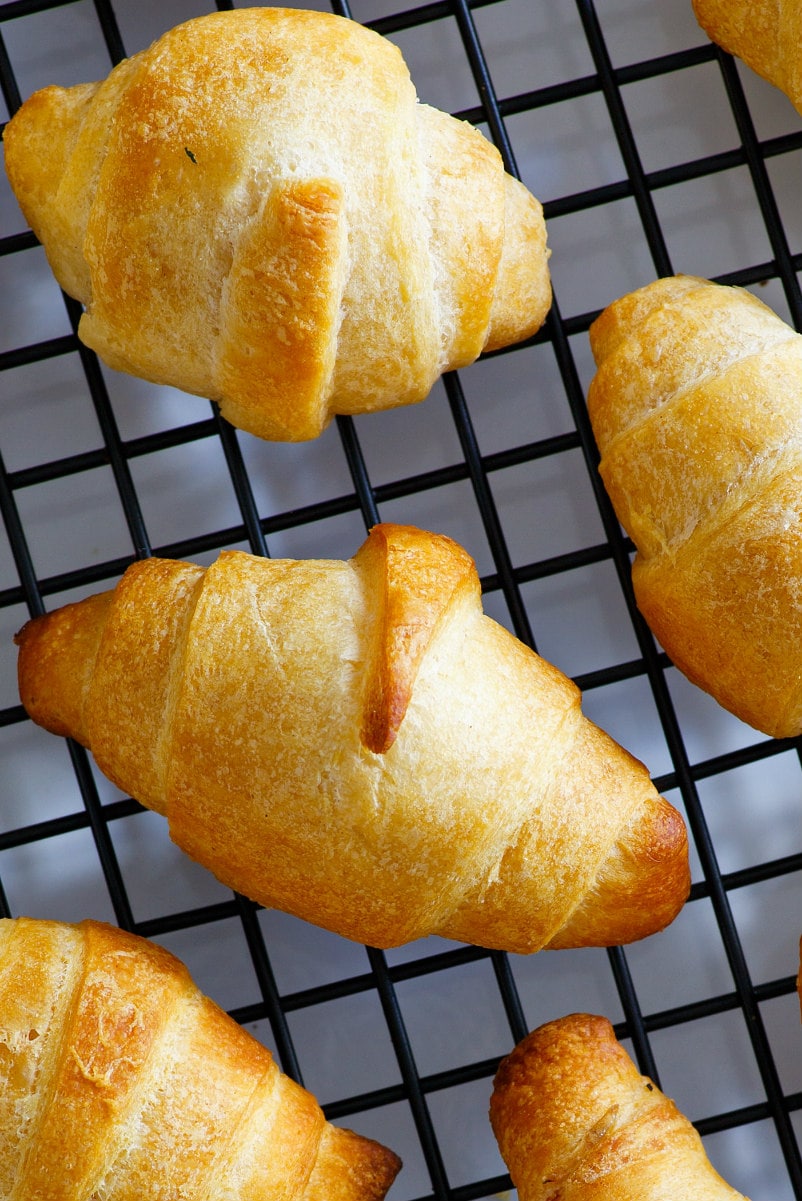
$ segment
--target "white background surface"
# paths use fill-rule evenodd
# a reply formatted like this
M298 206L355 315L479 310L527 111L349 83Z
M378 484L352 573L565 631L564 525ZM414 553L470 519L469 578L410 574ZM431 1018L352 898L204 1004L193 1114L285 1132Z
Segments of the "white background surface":
M76 920L86 916L116 920L94 842L85 822L50 838L15 839L14 831L84 810L66 744L22 721L0 727L0 873L11 913ZM0 256L0 430L0 453L12 477L38 465L99 450L103 440L77 353L7 367L17 349L71 333L67 311L40 248ZM689 760L697 766L744 747L744 765L703 775L697 787L722 873L799 854L802 775L795 750L754 758L749 750L765 741L668 668L666 675ZM612 563L604 557L578 569L531 579L521 587L539 652L570 675L580 677L638 659L638 645ZM571 449L492 472L491 487L515 569L604 543L604 534L583 453ZM420 1076L499 1058L513 1045L489 959L398 982L397 995ZM771 261L772 254L747 166L737 166L653 193L674 270L714 277ZM46 582L70 570L132 557L133 548L110 468L96 466L16 490L15 498L37 577ZM626 181L626 172L602 93L588 92L506 119L522 179L548 207L579 192ZM763 882L731 890L730 903L754 986L786 981L760 1008L786 1094L802 1090L802 1029L792 988L802 927L799 871L772 874ZM563 319L584 318L656 274L634 203L627 196L549 220L554 292ZM220 443L214 436L131 459L130 470L154 550L218 531L203 562L243 523ZM305 1083L323 1104L400 1083L399 1068L374 988L290 1012L289 1021ZM740 145L717 62L710 60L622 88L643 168L651 173ZM473 15L499 98L592 77L595 70L575 4L566 0L503 0ZM483 456L575 430L553 349L545 342L479 363L460 375ZM766 1100L738 1007L653 1032L651 1042L662 1086L694 1120ZM671 929L625 952L644 1015L733 992L733 983L710 900L690 902ZM83 1L6 20L0 3L0 30L23 98L39 86L101 78L111 66L92 2ZM136 922L145 923L229 898L228 892L171 846L162 818L143 812L109 825ZM372 484L378 487L463 461L458 437L442 385L421 406L355 420ZM335 426L313 444L270 445L237 436L262 519L354 492ZM624 1018L605 950L510 959L529 1027L578 1009ZM486 1116L490 1077L426 1094L450 1183L458 1189L504 1173ZM596 10L615 68L708 44L685 0L599 0ZM279 991L288 995L369 971L364 949L278 913L259 915ZM260 996L240 924L235 918L162 934L208 994L229 1010L256 1003ZM451 111L473 110L479 99L454 18L447 18L395 34L423 100ZM661 777L672 772L672 759L645 675L585 691L585 711ZM771 1123L758 1121L707 1138L708 1151L725 1178L755 1201L786 1201L794 1196ZM496 567L468 479L384 500L380 516L449 533L470 550L484 576ZM123 441L209 418L207 402L102 369ZM408 1106L403 1100L350 1117L347 1123L392 1145L406 1163L391 1195L397 1201L432 1192ZM272 556L350 558L364 537L364 519L353 505L338 516L278 529L267 536ZM193 0L118 0L113 6L127 53L135 52L176 22L213 8ZM760 139L799 133L801 119L780 93L741 67L740 76ZM768 160L770 180L793 254L802 250L799 149ZM20 598L0 609L0 707L17 705L13 635L28 615ZM0 181L0 238L24 232L24 223L4 177ZM19 578L8 540L0 531L0 596L16 595ZM366 22L411 8L391 0L353 0L352 16ZM569 341L583 389L593 373L586 333L580 328ZM387 954L391 967L448 948L436 939ZM773 280L758 293L788 319L782 288ZM489 591L485 609L503 623L510 620L500 591ZM101 800L112 802L120 795L96 773ZM74 590L46 596L48 608L75 598ZM250 1027L273 1046L268 1022ZM694 880L703 877L693 852Z

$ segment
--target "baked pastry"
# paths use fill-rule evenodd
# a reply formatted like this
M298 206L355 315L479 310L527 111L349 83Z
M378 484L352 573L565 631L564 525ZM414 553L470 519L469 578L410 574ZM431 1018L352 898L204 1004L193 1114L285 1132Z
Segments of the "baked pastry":
M658 280L611 304L590 328L590 339L598 370L589 388L588 409L601 455L601 473L619 520L637 547L632 576L638 607L670 658L687 676L745 722L776 737L797 735L802 729L802 678L798 648L802 643L802 396L802 337L749 292L685 275Z
M802 10L796 0L692 0L694 12L699 23L710 39L727 52L738 57L754 71L785 93L797 109L802 113Z
M400 52L390 41L347 18L295 9L243 8L200 16L173 28L149 48L120 63L102 83L42 89L25 101L4 131L6 171L25 217L43 244L58 283L86 307L78 333L111 367L217 400L231 423L265 439L298 440L317 436L335 413L354 414L423 400L442 371L470 364L480 353L533 335L545 319L551 300L543 209L520 182L505 173L499 151L471 125L419 102Z
M379 1144L326 1121L314 1097L280 1071L268 1050L197 989L184 966L161 946L101 923L86 921L76 925L22 918L0 920L0 1196L11 1199L155 1201L178 1197L190 1201L381 1201L401 1166L396 1155Z
M713 1169L697 1131L676 1105L636 1068L605 1017L575 1013L542 1026L529 1034L499 1066L490 1105L491 1125L521 1201L684 1201L747 1201Z
M680 815L656 791L645 768L582 715L577 687L482 612L480 584L472 558L449 539L404 526L378 525L351 561L273 560L227 551L209 568L154 558L131 565L116 588L33 620L18 634L20 697L35 722L90 747L98 765L120 788L167 817L174 841L227 884L266 906L278 908L362 942L385 948L434 933L487 946L522 951L632 941L667 925L686 899L689 884L686 829Z

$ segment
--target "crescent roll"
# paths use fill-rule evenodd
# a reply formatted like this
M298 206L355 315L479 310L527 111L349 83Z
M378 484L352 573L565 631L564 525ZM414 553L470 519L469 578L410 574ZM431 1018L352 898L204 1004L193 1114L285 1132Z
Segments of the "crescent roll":
M793 736L802 731L802 479L802 337L749 292L685 275L660 279L611 304L590 328L591 343L598 369L588 392L588 408L601 455L600 471L618 517L638 549L631 572L635 594L644 617L676 666L742 720L773 737Z
M197 989L184 965L160 945L95 920L72 924L27 918L0 919L0 1195L7 1201L173 1201L382 1201L401 1165L395 1154L376 1142L328 1122L314 1097L279 1070L268 1049Z
M579 1013L547 1023L525 1037L499 1067L490 1104L491 1124L521 1201L748 1201L721 1178L710 1162L698 1132L677 1106L640 1072L617 1038L607 1018Z
M689 888L687 833L680 814L658 795L645 768L582 714L577 686L482 612L480 580L469 554L449 539L404 526L379 525L351 560L269 560L229 550L208 568L154 558L131 565L115 588L33 620L18 634L20 697L35 722L89 746L99 767L122 789L167 817L173 840L226 883L256 900L370 945L386 947L432 934L514 951L631 941L668 925L684 902Z
M26 100L5 129L5 167L24 216L41 241L61 288L85 305L78 336L113 368L217 400L229 422L264 439L299 440L316 437L335 414L354 414L421 401L443 371L467 365L481 353L527 338L540 327L552 302L541 204L505 170L498 150L472 125L419 102L401 53L390 41L351 20L318 12L267 7L213 12L178 25L145 50L120 63L103 82L41 89Z

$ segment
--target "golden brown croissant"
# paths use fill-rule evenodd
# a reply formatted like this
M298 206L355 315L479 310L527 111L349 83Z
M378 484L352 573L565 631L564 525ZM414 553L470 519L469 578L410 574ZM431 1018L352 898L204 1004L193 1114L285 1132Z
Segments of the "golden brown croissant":
M591 327L590 338L598 369L588 394L589 412L601 454L601 473L618 517L639 551L633 565L633 584L639 608L673 662L691 679L744 721L773 736L797 735L802 729L802 676L797 648L802 644L802 366L802 337L750 293L688 276L663 278L611 304Z
M279 1070L269 1051L197 989L184 966L162 947L107 925L88 920L77 925L21 918L0 920L0 1195L8 1201L75 1201L89 1197L113 1201L146 1201L180 1197L190 1201L380 1201L398 1172L401 1161L382 1145L327 1122L315 1098Z
M711 1165L697 1131L671 1100L640 1072L617 1039L607 1018L575 1013L547 1024L530 1033L500 1065L491 1099L490 1116L499 1147L522 1201L669 1201L747 1201L742 1195L725 1183Z
M174 841L226 883L256 900L371 945L389 947L433 933L493 947L532 951L541 947L617 943L645 936L672 921L688 892L687 834L680 815L656 793L646 770L581 713L577 687L482 612L479 578L471 558L451 540L407 527L380 525L350 561L280 561L225 551L210 568L152 558L130 566L115 589L33 620L18 634L20 697L35 722L90 746L99 766L120 788L167 817Z
M695 17L710 39L729 53L738 57L753 70L786 94L798 110L802 113L802 8L797 0L692 0Z
M422 400L442 371L466 365L484 351L523 339L540 328L551 302L543 208L518 181L505 173L498 150L472 126L418 101L406 67L395 45L353 21L329 14L269 7L211 13L177 26L148 49L121 63L103 83L40 90L27 100L5 129L5 166L23 213L43 244L59 284L87 307L78 334L112 367L218 400L230 422L263 438L293 440L314 438L335 414L364 412Z

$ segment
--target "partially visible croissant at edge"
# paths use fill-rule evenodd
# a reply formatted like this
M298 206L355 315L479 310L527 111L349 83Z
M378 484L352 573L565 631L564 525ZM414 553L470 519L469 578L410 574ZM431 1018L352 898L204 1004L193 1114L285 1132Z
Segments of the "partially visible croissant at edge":
M468 365L481 353L528 338L541 326L552 302L542 205L504 169L499 151L471 125L419 102L400 51L390 41L347 18L293 9L255 8L211 13L176 26L150 47L118 65L104 82L39 90L22 105L5 130L5 167L24 216L43 244L60 286L86 306L78 335L113 368L218 400L231 423L265 439L300 440L317 436L335 414L355 414L423 400L442 371Z
M541 1026L527 1036L501 1064L496 1077L490 1107L491 1124L521 1201L684 1201L748 1201L724 1181L711 1165L698 1132L671 1100L641 1073L618 1040L607 1018L585 1014L573 1014Z
M695 16L709 38L727 52L738 57L758 74L784 93L802 114L802 8L797 0L692 0Z
M590 328L590 339L598 369L588 392L588 409L601 455L600 471L619 519L638 549L631 577L639 609L674 663L696 684L747 723L774 737L795 736L802 731L802 448L802 336L748 291L684 275L659 279L611 304Z
M0 920L0 1195L8 1201L73 1201L89 1197L112 1201L143 1201L167 1197L206 1201L381 1201L401 1166L395 1154L378 1143L327 1122L314 1097L281 1072L268 1050L197 989L183 964L158 944L92 920L77 924L21 918Z
M433 933L486 946L528 952L538 948L623 943L657 931L673 919L688 895L687 830L677 811L657 794L646 769L582 714L577 686L483 613L479 578L470 555L450 539L408 527L377 525L352 560L268 560L229 550L208 568L153 558L131 565L116 588L30 621L18 636L20 696L32 719L91 748L99 768L123 790L167 817L173 840L224 882L255 900L367 944L388 947Z

